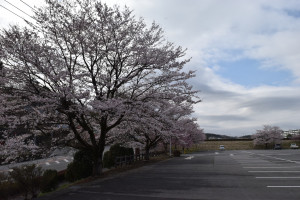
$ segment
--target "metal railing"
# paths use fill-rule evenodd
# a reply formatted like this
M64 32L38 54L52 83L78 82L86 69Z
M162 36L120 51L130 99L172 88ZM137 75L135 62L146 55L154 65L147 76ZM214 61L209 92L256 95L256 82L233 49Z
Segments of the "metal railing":
M115 167L121 166L123 165L127 165L131 164L135 161L134 156L135 155L131 155L129 156L119 156L115 158Z
M126 165L128 165L132 164L137 161L145 160L146 155L144 154L135 154L137 155L123 156L119 156L115 158L115 167ZM151 152L149 155L149 157L155 157L162 154L163 153L165 152Z

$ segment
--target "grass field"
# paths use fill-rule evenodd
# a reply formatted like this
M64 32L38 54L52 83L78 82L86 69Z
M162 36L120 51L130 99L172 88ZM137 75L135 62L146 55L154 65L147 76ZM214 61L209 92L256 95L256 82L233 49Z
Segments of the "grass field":
M209 141L203 141L202 143L195 145L192 147L188 149L185 149L185 153L188 153L196 151L216 150L219 150L219 146L222 145L224 145L227 151L228 150L240 150L259 149L265 149L265 147L264 145L260 146L255 146L253 145L253 141L249 140L241 140L233 141L223 140L211 141L207 140ZM281 145L283 150L284 149L289 149L291 143L296 143L299 147L300 145L300 141L286 140L282 140ZM274 145L270 143L269 148L272 149Z
M220 145L224 145L226 150L242 150L252 149L254 148L253 143L252 141L205 141L202 143L197 145L198 149L201 150L218 150Z

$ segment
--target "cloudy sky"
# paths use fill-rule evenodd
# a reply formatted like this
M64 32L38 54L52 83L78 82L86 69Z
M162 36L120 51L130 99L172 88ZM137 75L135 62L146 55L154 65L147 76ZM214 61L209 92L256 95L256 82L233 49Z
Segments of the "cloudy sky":
M187 49L187 57L192 57L191 62L186 65L186 69L197 70L196 77L190 81L194 88L200 90L200 96L203 101L195 106L195 115L198 119L198 123L206 132L238 136L252 134L266 124L280 126L283 130L300 129L300 0L294 0L160 0L104 0L110 5L116 4L122 7L126 5L133 10L136 17L143 17L147 23L157 22L164 30L166 39ZM0 0L0 4L30 21L30 17L10 5L7 1L31 15L31 9L21 1L31 6L42 4L42 1L24 0ZM0 6L0 28L6 27L9 23L16 23L23 24L21 19Z

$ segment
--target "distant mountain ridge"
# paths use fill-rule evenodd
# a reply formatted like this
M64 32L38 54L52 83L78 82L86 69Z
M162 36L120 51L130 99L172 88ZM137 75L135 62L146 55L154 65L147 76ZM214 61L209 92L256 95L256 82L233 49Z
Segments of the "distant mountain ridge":
M235 137L231 136L223 135L211 133L205 133L206 137L207 140L222 139L251 139L251 135L247 135L239 137Z

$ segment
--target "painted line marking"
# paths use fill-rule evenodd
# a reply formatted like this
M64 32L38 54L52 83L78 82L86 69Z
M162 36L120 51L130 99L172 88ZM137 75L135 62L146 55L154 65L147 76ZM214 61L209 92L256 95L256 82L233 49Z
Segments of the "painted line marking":
M247 171L250 173L299 173L300 171Z
M48 162L44 163L47 165L50 165L50 163Z
M300 164L300 162L296 161L290 160L285 159L272 156L261 154L257 154L262 156L265 157L275 159L283 161L288 162L299 164Z
M64 159L65 162L70 162L66 159Z
M297 168L300 166L290 167L281 167L277 166L279 167L275 167L269 166L271 167L242 167L245 168L253 168L254 169L259 168L257 169L261 168L268 169L269 168L273 168L275 169L286 168L284 169L289 168Z
M300 186L266 186L269 188L300 188Z
M239 163L240 165L245 166L268 166L268 163ZM269 164L272 166L274 166L274 162L273 164Z
M258 179L300 179L300 177L255 177Z
M54 161L58 164L61 162L58 161Z
M190 159L194 158L194 156L190 156L184 159L188 160L192 160Z
M275 166L281 167L284 166L293 166L291 165L280 164L268 163L249 163L247 164L243 164L244 167L267 167L272 166L270 167ZM298 167L300 166L296 166L294 167Z
M230 154L230 156L234 156L234 154Z
M215 152L216 155L220 153L219 152Z

